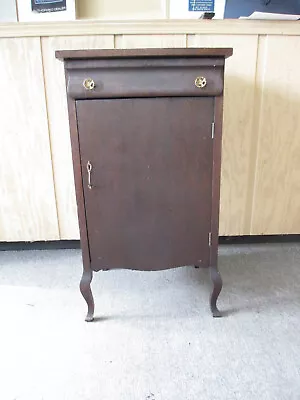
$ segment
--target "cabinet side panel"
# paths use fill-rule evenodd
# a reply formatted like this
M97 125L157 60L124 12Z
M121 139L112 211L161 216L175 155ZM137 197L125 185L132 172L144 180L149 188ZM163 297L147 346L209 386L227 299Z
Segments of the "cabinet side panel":
M59 50L68 49L72 50L85 49L102 49L114 47L113 35L101 36L96 36L56 37L52 37L42 38L42 48L48 112L54 176L60 231L60 239L78 239L79 235L76 202L72 164L66 93L63 62L55 58L55 50Z
M1 146L0 169L1 194L0 205L0 241L23 241L58 240L59 236L50 151L44 88L40 42L40 38L21 38L17 39L0 39L0 73L1 77L0 88L0 124Z
M80 153L80 146L78 132L78 124L77 117L76 102L72 99L68 98L68 110L69 122L71 145L73 166L75 185L76 193L77 213L79 225L83 264L85 270L90 270L90 253L87 230L86 215L84 195L82 177L81 158Z
M215 98L214 117L214 124L213 155L212 183L212 206L211 229L211 245L210 266L217 266L218 252L219 219L220 207L220 184L221 162L222 131L223 121L223 96L219 96Z

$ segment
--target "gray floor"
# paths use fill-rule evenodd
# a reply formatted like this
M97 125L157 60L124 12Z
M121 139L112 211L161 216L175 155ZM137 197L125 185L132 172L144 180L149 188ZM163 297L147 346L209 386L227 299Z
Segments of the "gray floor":
M227 316L221 319L212 319L208 311L208 297L210 286L207 271L189 267L157 272L110 271L96 273L93 282L97 321L89 324L84 322L85 305L78 291L78 283L81 273L81 256L78 250L0 252L0 400L7 400L189 400L249 400L283 400L300 399L300 245L294 244L277 245L221 246L219 262L224 281L224 287L218 303Z

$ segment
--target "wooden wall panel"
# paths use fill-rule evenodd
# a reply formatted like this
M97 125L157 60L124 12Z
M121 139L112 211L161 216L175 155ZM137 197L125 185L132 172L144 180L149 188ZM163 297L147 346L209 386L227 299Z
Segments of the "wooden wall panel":
M112 35L104 36L52 37L46 38L42 38L42 48L48 112L53 164L53 168L59 221L60 239L79 239L79 233L77 215L77 211L71 152L66 95L64 72L63 62L55 59L55 50L68 49L89 49L114 48L114 39Z
M233 20L229 19L221 20L205 20L191 19L187 20L183 19L143 20L130 21L126 20L113 20L107 21L92 19L87 20L78 20L71 22L32 23L20 24L0 24L0 37L27 37L31 36L36 37L73 36L102 35L167 35L184 35L188 34L215 35L272 35L299 36L299 22L295 21L239 20L240 19ZM165 16L169 15L169 5L163 5L163 12ZM93 18L89 10L85 17L89 18ZM84 0L90 2L89 7L94 7L92 0Z
M248 200L252 195L254 170L254 155L252 150L258 137L253 134L253 113L255 101L255 81L258 37L254 35L250 36L220 35L188 35L188 47L233 47L233 56L226 60L225 76L224 121L222 158L221 192L220 225L220 235L246 235L250 233L250 224L252 208Z
M19 241L52 240L59 239L49 140L40 42L40 38L19 38L17 39L0 39L0 77L0 139L1 143L0 172L1 191L0 212L0 241Z
M186 35L116 35L116 48L163 48L186 47Z
M103 31L104 35L74 36L58 36L62 33L52 32L56 36L42 37L42 54L39 37L0 39L0 71L2 78L0 85L0 143L1 147L0 170L1 191L0 212L0 241L21 241L71 239L79 239L67 112L63 64L54 58L55 49L167 47L234 47L234 55L226 61L224 131L222 173L220 235L273 234L300 233L300 130L300 88L296 83L299 75L300 63L298 55L300 48L299 36L292 36L292 31L284 35L275 35L274 24L267 27L271 35L257 37L258 29L245 35L220 34L216 31L211 34L186 35L180 33L198 31L190 24L175 31L169 24L157 23L156 30L165 34L148 34L149 25L123 26L119 25L95 26L94 30ZM206 31L217 24L213 22L200 28ZM109 34L111 30L121 33L125 31L132 34L115 35ZM47 110L49 119L50 143L47 121ZM64 24L60 29L69 34ZM85 25L80 24L78 29L85 29ZM51 166L51 151L53 160L53 172ZM296 26L290 22L289 27Z
M273 36L266 38L261 52L263 71L259 82L261 93L260 114L258 122L259 141L257 154L256 175L253 206L253 215L251 229L252 234L263 234L300 233L300 87L299 83L300 73L300 41L298 36L293 37Z

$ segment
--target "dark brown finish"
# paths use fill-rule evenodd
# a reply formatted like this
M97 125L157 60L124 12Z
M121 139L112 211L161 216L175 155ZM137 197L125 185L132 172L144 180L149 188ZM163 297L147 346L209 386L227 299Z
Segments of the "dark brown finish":
M223 97L216 97L215 102L214 118L215 124L214 131L213 150L213 154L212 183L212 199L211 204L212 208L211 231L212 232L211 239L210 266L210 274L213 285L213 287L210 299L210 303L211 311L214 317L221 317L221 314L217 307L216 303L219 295L222 289L222 279L217 267L218 247L219 214L220 184L221 156L222 134L223 106Z
M86 225L86 221L85 206L81 170L80 151L79 144L79 140L77 128L76 110L76 106L75 101L68 101L68 105L69 121L71 136L71 144L73 163L74 176L76 193L77 207L80 235L80 239L81 245L84 270L90 270L90 257L89 250L88 237Z
M212 181L212 198L211 203L212 209L211 230L212 234L211 243L211 251L210 266L217 266L218 248L219 215L220 184L221 159L222 135L223 107L223 97L220 96L215 98L214 123L215 124L214 129L213 152Z
M211 223L212 159L211 123L214 112L214 98L158 98L99 100L90 101L86 100L76 102L87 225L92 269L96 271L105 267L147 270L162 269L185 265L209 266L210 252L208 238ZM88 174L86 166L89 161L93 167L91 173L92 190L88 188Z
M93 271L90 269L85 269L84 268L82 277L80 283L80 289L81 293L85 300L88 306L88 310L87 315L85 321L89 322L93 321L94 315L94 301L91 289L91 284L93 276Z
M216 57L202 58L175 57L171 58L153 58L149 57L135 58L129 58L123 59L121 64L119 58L107 58L95 59L91 58L84 60L86 70L97 68L99 70L112 68L116 69L139 68L141 73L141 69L147 68L150 73L150 68L181 68L204 67L210 66L211 67L224 67L225 59ZM83 60L79 59L73 60L65 60L65 65L69 71L74 69L81 70Z
M216 265L212 265L209 267L211 279L213 284L213 287L212 292L210 298L210 306L213 317L221 317L222 315L216 305L218 297L222 289L222 279L219 271Z
M209 304L214 317L221 316L216 303L223 284L217 265L222 119L222 104L224 59L232 54L232 49L141 49L136 50L62 51L56 53L57 57L65 59L66 76L73 159L84 269L80 285L81 292L88 305L87 321L93 320L94 302L90 285L94 271L118 268L145 270L155 270L187 265L209 267L213 286ZM195 87L195 78L204 76L206 80L204 88ZM90 78L87 84L84 88L83 81Z
M88 59L115 58L137 58L148 57L152 58L187 57L210 57L225 58L230 57L233 53L233 48L171 48L159 49L149 48L147 49L122 49L88 50L60 50L55 52L56 58L63 60Z
M141 68L137 75L137 68L124 67L114 68L108 67L106 68L93 68L88 71L82 70L77 70L69 76L68 83L68 89L69 95L77 99L101 98L136 97L153 97L164 97L168 96L173 97L191 96L195 97L200 96L218 96L222 94L223 90L223 67L198 66L192 67L173 67L157 66ZM208 84L203 88L198 88L195 84L195 78L198 76L205 76ZM86 90L83 85L83 81L87 78L87 73L89 78L93 79L96 87L92 90Z

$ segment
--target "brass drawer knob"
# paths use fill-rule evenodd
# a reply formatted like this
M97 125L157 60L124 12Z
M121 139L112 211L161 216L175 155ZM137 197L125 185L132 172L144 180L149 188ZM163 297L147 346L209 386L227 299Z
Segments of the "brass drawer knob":
M207 85L207 81L205 77L197 77L195 80L195 86L199 88L203 88Z
M86 90L93 90L95 87L95 83L93 79L89 78L88 78L83 81L83 85Z

